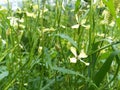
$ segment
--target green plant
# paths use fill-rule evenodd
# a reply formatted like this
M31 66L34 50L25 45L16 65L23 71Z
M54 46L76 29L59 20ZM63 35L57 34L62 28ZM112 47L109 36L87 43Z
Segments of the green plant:
M0 24L0 90L75 90L119 90L120 84L120 77L119 73L120 57L119 58L120 53L119 28L120 28L119 19L119 12L116 10L119 10L119 0L97 0L95 3L94 0L83 2L79 0L76 0L74 6L72 0L68 0L67 4L65 4L64 0L55 0L55 5L49 5L49 0L37 0L36 2L32 2L32 0L23 1L23 7L15 10L17 11L13 11L10 6L10 2L7 10L1 6L0 9L0 19L1 17ZM117 3L117 5L114 4Z

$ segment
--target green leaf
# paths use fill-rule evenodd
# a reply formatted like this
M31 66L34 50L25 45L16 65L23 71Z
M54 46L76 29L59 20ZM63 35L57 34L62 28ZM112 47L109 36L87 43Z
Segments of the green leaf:
M5 50L1 55L0 58L0 62L7 56L9 51L11 50L9 49Z
M114 18L115 17L116 19L116 13L115 10L116 12L114 5L114 1L112 0L107 0L109 1L103 0L104 4L108 6L106 7L108 7L110 11Z
M9 72L7 70L5 66L1 66L3 67L0 67L0 79L1 81L4 77L8 76Z
M108 9L109 9L111 14L112 14L115 19L117 24L119 27L120 29L120 17L119 19L116 15L116 12L114 4L114 0L108 0L110 1L103 0L104 4L107 5Z
M120 64L120 59L119 55L116 55L116 61L118 64L119 66ZM119 50L119 49L116 45L112 45L112 49L115 51ZM115 43L120 43L119 41Z
M45 61L46 67L49 68L50 67L51 69L52 66L51 57L47 48L44 48Z
M112 52L108 58L107 58L105 62L100 69L96 74L93 80L98 87L106 75L109 70L113 60L115 56L119 54L120 52L120 51L116 51Z
M10 48L5 50L5 51L1 53L0 59L0 63L8 54L9 53L13 51L14 51L14 50L18 45L18 44L13 47L15 48Z
M116 22L120 29L120 18L116 18Z
M77 0L75 4L75 13L77 13L78 12L80 7L80 2L81 4L80 0Z
M70 42L73 46L77 48L77 44L72 38L65 34L58 34L56 35L64 39L65 39Z
M78 74L80 73L69 69L68 69L60 67L54 67L51 69L58 71L59 72L63 72L61 73L66 74L77 75L85 79L85 78L82 74Z
M49 90L49 87L55 83L56 81L55 77L54 79L52 79L42 88L39 90ZM57 80L60 80L58 81L63 80L63 78L59 76L57 76Z
M98 54L101 54L99 52L101 51L99 51L93 54L92 55L92 61L93 69L95 66L95 64L98 57ZM95 42L92 47L92 51L95 51L99 49L99 45L100 45L102 41L97 41L99 42ZM94 71L93 70L93 72L94 72Z

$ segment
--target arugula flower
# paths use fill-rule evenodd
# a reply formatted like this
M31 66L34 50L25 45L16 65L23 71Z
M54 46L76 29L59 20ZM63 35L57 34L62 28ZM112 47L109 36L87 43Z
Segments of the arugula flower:
M75 57L70 58L70 62L72 63L76 63L77 61L78 60L83 63L87 66L89 66L89 63L86 62L81 59L86 58L87 58L87 56L84 51L85 50L81 50L80 54L78 56L77 53L76 48L72 47L70 49L74 56Z

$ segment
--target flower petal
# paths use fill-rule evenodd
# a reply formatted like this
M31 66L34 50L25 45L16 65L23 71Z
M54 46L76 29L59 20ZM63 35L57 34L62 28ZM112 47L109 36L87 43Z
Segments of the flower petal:
M77 57L76 47L75 49L75 47L71 47L70 49L74 56Z
M76 63L77 61L78 60L74 57L72 58L70 58L70 63Z

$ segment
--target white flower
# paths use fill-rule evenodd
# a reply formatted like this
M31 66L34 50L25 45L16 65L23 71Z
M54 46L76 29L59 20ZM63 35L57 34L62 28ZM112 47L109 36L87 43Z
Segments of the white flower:
M42 52L42 48L43 50L42 46L39 46L38 51L39 54L43 53Z
M79 28L79 24L78 24L71 26L72 29L76 29Z
M82 48L81 52L78 57L79 59L82 58L87 58L87 56Z
M14 27L19 25L18 24L18 22L17 24L18 19L14 17L8 17L6 18L10 20L10 25Z
M3 46L4 45L6 44L6 41L2 39Z
M75 47L71 47L70 49L74 56L75 57L70 58L70 62L72 63L76 63L77 61L78 60L83 63L87 66L89 66L89 63L86 62L81 59L83 58L87 58L87 56L84 51L85 50L81 50L81 52L78 56L77 53L76 48Z
M70 58L70 62L72 63L76 63L77 61L78 60L74 57L72 58Z
M70 49L74 56L77 57L77 52L75 47L71 47Z

